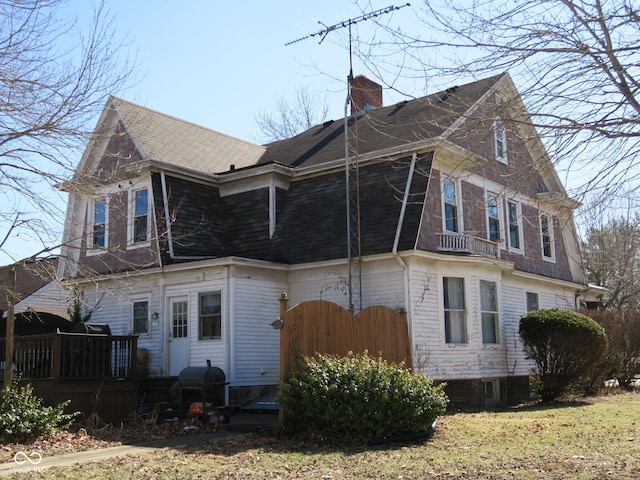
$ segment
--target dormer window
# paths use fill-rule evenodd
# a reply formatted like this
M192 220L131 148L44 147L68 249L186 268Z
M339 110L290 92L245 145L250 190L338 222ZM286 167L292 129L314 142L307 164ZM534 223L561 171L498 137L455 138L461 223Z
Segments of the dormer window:
M507 163L507 148L506 137L504 127L500 119L496 119L494 122L494 132L495 146L496 160L503 163Z
M93 217L91 233L91 244L92 248L104 249L107 248L107 229L108 207L107 197L95 199L93 207Z
M148 199L148 190L146 189L132 191L132 194L130 206L130 213L129 234L130 244L138 244L148 241L149 237L149 233L148 210L149 206Z

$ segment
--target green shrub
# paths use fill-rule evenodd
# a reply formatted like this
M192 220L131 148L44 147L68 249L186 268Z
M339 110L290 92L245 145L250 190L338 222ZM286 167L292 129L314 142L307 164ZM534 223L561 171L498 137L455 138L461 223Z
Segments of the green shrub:
M368 438L426 431L437 418L445 412L448 400L443 390L444 385L434 386L432 380L420 374L413 374L401 366L390 363L380 358L375 358L366 353L342 357L323 355L305 359L306 363L301 369L281 384L278 399L285 413L285 426L292 431L313 429L360 438Z
M529 358L535 360L537 381L534 387L543 401L554 400L569 392L571 388L589 382L589 376L600 363L607 349L607 338L602 327L589 317L574 311L555 309L543 309L529 312L521 317L519 332L524 344L524 349Z
M69 403L68 401L55 406L44 406L42 399L35 396L31 385L20 387L15 380L13 385L9 388L4 388L0 393L0 433L0 437L7 441L24 441L40 435L49 435L65 429L72 423L75 414L65 414L64 409Z

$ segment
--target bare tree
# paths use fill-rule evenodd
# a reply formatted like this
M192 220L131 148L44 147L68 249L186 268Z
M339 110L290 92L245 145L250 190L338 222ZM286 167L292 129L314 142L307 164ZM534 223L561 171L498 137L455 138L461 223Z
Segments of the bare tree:
M64 0L0 0L0 192L0 252L8 238L20 231L40 240L46 250L51 240L43 226L52 224L44 218L60 221L64 217L62 205L51 186L69 177L108 95L120 91L132 78L136 63L119 57L124 44L115 37L102 2L96 8L90 25L80 25L75 18L69 19Z
M607 288L607 293L603 296L601 301L604 308L611 310L640 310L640 214L636 214L619 217L604 217L596 214L592 216L592 222L585 234L581 246L584 263L590 282L603 287Z
M297 88L295 97L290 104L283 95L278 99L274 113L263 112L255 116L255 121L260 133L259 141L267 143L292 137L326 120L329 108L327 100L320 95L312 93L305 87Z
M531 0L497 3L493 0L471 0L467 2L449 2L442 0L425 1L411 5L421 26L417 31L379 21L375 39L358 38L356 51L373 73L390 88L399 88L403 79L420 80L429 87L449 86L457 82L510 71L532 116L531 121L542 135L553 158L571 170L571 180L579 180L583 191L605 190L609 193L629 181L637 181L640 174L640 13L637 3L630 0ZM370 9L370 1L359 1L362 10Z

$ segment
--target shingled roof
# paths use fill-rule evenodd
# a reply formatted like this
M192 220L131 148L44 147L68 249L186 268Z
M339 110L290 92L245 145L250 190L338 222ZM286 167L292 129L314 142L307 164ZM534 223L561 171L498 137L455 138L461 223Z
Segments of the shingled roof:
M416 99L402 102L390 106L373 109L366 113L349 119L349 126L352 131L357 130L357 135L352 134L351 145L355 149L354 138L358 138L357 151L360 155L436 137L444 133L505 75L505 73ZM315 165L344 158L345 147L344 136L344 120L332 120L316 126L294 137L268 144L266 154L260 158L260 163L276 162L296 167Z
M232 137L187 121L138 105L116 97L111 97L111 104L119 114L127 129L141 150L144 158L160 161L182 167L196 170L209 174L226 171L233 165L238 168L256 164L265 151L265 147Z

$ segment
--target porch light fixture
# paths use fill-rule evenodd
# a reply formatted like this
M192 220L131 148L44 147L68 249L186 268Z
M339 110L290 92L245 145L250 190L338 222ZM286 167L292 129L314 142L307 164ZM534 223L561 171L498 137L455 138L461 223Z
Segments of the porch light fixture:
M284 321L278 316L274 321L269 324L273 327L272 328L277 330L282 329L284 325Z
M159 317L159 313L157 312L153 312L152 317L153 320L157 320Z

